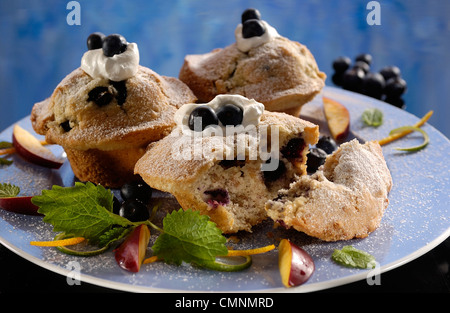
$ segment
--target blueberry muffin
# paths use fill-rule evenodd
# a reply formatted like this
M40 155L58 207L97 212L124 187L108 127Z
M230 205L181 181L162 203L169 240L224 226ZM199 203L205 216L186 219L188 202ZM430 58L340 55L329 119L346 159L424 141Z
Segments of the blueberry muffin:
M188 87L176 78L161 76L152 70L139 65L139 52L136 44L127 42L122 36L116 34L105 36L95 33L88 37L88 50L83 56L81 65L62 80L49 98L34 105L31 115L32 126L37 133L44 135L47 142L51 144L57 144L63 147L75 175L80 181L88 181L114 188L134 179L134 164L143 155L148 144L169 134L175 125L173 117L177 109L185 103L196 101L196 98Z
M268 111L284 112L292 115L299 116L302 106L313 99L321 91L325 84L326 75L320 71L313 56L306 46L279 35L276 30L265 21L261 19L258 10L249 9L242 14L242 23L238 25L235 31L236 42L224 48L219 48L205 54L187 55L180 70L179 79L188 85L201 102L211 101L217 94L238 94L257 101L263 103Z
M239 231L251 231L252 227L266 219L265 202L275 197L280 189L287 188L297 175L304 175L306 171L306 162L309 145L317 142L319 133L316 125L284 113L266 111L261 103L236 95L219 95L207 104L187 104L180 108L175 115L177 126L170 135L159 141L151 144L147 152L136 164L135 172L141 176L147 184L156 189L170 193L175 197L183 209L193 209L209 216L224 233L235 233Z
M288 228L292 228L325 241L335 241L366 237L378 227L389 202L388 195L392 187L392 179L380 146L377 142L368 142L361 144L356 139L343 144L327 158L323 166L314 174L301 176L287 188L279 193L276 199L267 202L266 209L269 216L277 223Z

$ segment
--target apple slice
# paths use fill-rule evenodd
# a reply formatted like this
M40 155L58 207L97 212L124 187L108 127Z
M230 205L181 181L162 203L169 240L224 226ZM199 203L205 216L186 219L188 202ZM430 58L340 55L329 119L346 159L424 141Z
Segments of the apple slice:
M31 202L32 196L18 196L14 197L10 197L0 198L0 208L12 212L21 214L36 215L41 215L37 211L38 207Z
M350 129L350 115L348 109L341 103L326 97L323 97L323 104L324 112L327 122L328 127L333 138L337 141L343 141L348 136Z
M61 167L64 162L62 159L58 158L47 148L42 145L40 141L29 132L16 124L13 129L13 145L16 150L16 152L26 160L32 163L46 167L51 168L57 169Z
M278 247L279 253L278 261L281 278L283 285L289 288L290 287L301 285L307 281L313 273L315 269L315 265L313 260L307 252L287 239L282 239Z
M145 225L141 224L135 228L131 232L115 251L115 258L120 267L126 270L133 272L139 272L142 263L145 257L146 251L150 238L150 232L149 228Z

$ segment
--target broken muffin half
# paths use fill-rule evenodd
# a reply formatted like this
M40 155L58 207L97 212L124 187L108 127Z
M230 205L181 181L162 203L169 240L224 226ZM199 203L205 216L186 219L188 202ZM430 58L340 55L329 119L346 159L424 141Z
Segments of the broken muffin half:
M234 95L220 95L207 104L191 104L183 106L175 116L179 124L170 135L159 141L151 144L142 158L136 164L135 171L153 188L170 193L175 197L183 209L192 209L209 216L224 233L234 233L241 230L251 231L252 227L267 218L265 203L277 196L279 190L288 187L295 177L306 173L306 163L309 147L318 141L319 133L318 126L288 114L265 111L263 105L253 100ZM227 105L239 107L234 111L242 113L242 120L239 115L240 124L234 125L227 124L230 120L222 117L222 108ZM190 123L194 117L201 116L200 121L210 123L208 127L202 127L195 130ZM200 107L208 111L205 106L210 107L209 113L198 113ZM217 121L213 115L218 114Z

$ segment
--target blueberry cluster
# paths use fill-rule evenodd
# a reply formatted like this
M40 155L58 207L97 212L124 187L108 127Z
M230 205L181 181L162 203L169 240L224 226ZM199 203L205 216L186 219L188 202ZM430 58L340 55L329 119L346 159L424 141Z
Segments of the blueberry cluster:
M126 51L128 44L126 40L122 35L118 34L113 34L106 36L102 33L96 32L89 35L87 39L87 46L88 50L99 49L101 48L103 50L103 54L108 57L112 57L113 55L120 54Z
M242 124L243 118L243 112L242 108L234 104L230 103L222 106L215 112L210 106L206 105L201 105L197 107L191 112L189 117L188 124L189 128L194 131L203 131L207 126L214 125L219 125L219 121L225 126L229 125L232 126L236 126ZM196 126L197 121L201 121L201 127Z
M309 152L306 165L307 165L307 172L312 173L316 172L321 165L325 162L327 156L335 151L338 147L334 139L329 136L320 136L318 143L315 146L310 148L310 152Z
M242 34L243 38L249 38L258 36L262 36L266 31L265 27L261 21L261 16L260 12L256 9L251 8L244 11L241 16L242 30Z
M407 86L405 80L401 77L401 73L399 68L395 66L387 66L383 68L378 72L371 72L372 56L369 54L361 54L356 57L352 66L351 59L347 57L339 57L333 61L333 65L334 72L332 79L334 84L348 90L366 95L374 98L379 99L396 106L400 108L404 108L404 102L401 96L406 92Z
M148 219L150 217L148 209L148 206L151 201L153 192L152 188L142 181L132 182L123 185L120 190L120 195L124 202L121 202L116 196L114 199L113 213L117 214L133 222L143 221Z

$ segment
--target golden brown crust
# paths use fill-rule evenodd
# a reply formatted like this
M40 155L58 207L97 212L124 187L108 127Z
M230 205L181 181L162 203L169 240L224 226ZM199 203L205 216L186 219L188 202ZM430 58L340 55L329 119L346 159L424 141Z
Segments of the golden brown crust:
M202 55L187 55L178 77L189 86L201 102L209 102L218 94L239 94L264 104L267 110L297 114L302 105L312 100L324 87L326 75L320 71L312 54L305 46L297 42L291 41L283 37L278 37L265 44L252 49L247 53L240 52L234 43L222 49L217 49Z
M323 240L328 241L348 240L354 238L364 238L378 227L384 212L389 203L388 194L392 187L392 179L383 156L380 146L377 142L368 142L363 145L358 143L356 139L350 142L342 144L336 152L328 157L323 167L313 175L300 177L288 189L281 191L278 200L267 201L266 208L268 214L274 221Z
M95 149L81 150L66 148L65 151L71 167L75 176L82 182L88 181L106 186L110 188L119 188L128 182L138 180L140 176L134 175L134 168L135 164L144 153L144 148L135 148L119 150L112 150L108 151Z

